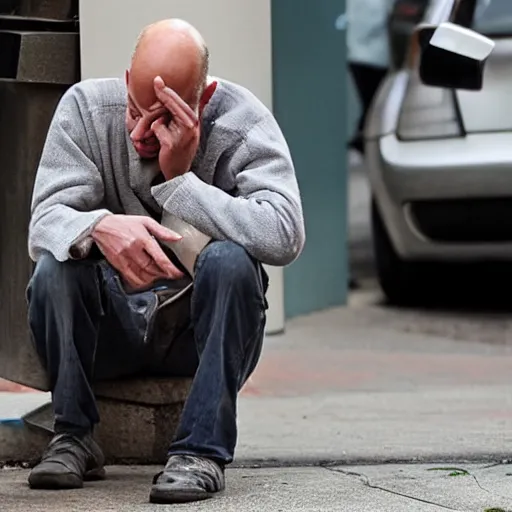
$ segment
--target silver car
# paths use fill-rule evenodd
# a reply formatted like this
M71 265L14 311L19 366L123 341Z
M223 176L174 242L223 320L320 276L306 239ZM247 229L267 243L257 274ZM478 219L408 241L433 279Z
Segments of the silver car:
M423 21L436 25L445 21L461 22L492 39L496 45L486 64L481 91L472 91L425 86L419 78L420 52L418 38L412 37L408 58L403 68L389 75L377 95L367 121L365 151L373 197L372 220L375 256L380 283L389 300L395 303L409 303L422 291L420 282L426 267L434 262L448 262L493 260L512 261L512 0L491 0L483 3L473 0L432 0Z

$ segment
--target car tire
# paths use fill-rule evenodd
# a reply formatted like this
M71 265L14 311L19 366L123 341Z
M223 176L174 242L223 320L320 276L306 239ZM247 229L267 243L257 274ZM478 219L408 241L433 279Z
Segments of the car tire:
M400 306L416 306L428 298L428 281L429 267L426 263L408 262L400 258L393 246L375 201L373 200L371 206L371 218L374 254L378 279L381 287L390 304Z

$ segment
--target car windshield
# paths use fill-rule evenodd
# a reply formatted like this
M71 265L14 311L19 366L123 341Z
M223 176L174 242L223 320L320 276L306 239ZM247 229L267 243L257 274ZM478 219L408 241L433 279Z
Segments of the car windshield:
M488 36L512 35L512 0L487 0L476 12L473 24L473 29Z

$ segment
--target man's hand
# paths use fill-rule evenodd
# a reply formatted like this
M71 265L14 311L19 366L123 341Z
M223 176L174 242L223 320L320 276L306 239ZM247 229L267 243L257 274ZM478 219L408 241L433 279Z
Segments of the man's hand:
M158 279L180 279L184 274L174 266L165 254L155 238L167 242L178 242L182 237L174 232L162 226L147 216L107 215L95 227L91 235L101 251L109 262L121 275L128 285L135 289L146 288Z
M159 162L160 168L166 179L170 180L189 171L197 151L200 139L200 120L204 109L216 90L217 82L212 82L204 91L195 112L174 90L165 85L161 77L157 77L154 81L155 92L158 99L171 115L171 120L167 126L161 117L152 124L152 129L160 143Z
M194 112L190 106L173 90L167 87L161 78L157 77L154 81L154 86L157 98L170 113L172 117L168 126L161 117L152 124L152 129L160 143L159 162L161 170L167 180L172 179L189 171L198 148L200 137L200 126L198 113Z

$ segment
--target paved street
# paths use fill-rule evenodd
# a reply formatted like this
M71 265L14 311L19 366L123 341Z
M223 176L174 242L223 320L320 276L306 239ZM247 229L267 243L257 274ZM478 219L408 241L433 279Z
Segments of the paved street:
M367 511L376 512L457 510L463 512L512 511L512 395L509 390L512 371L512 320L508 313L475 309L400 310L384 306L373 275L370 239L367 218L368 192L362 172L355 172L352 179L351 218L351 252L354 274L363 285L352 294L349 306L289 321L285 334L267 338L260 366L243 391L239 409L240 436L235 465L227 471L228 489L224 495L205 503L175 507L150 506L146 503L151 479L158 467L110 467L108 481L88 484L84 490L59 493L32 492L26 486L27 469L0 469L0 510L10 512L26 511L147 511L176 509L186 511ZM20 411L29 400L39 400L33 395L20 395L15 405ZM15 407L0 397L0 410Z

